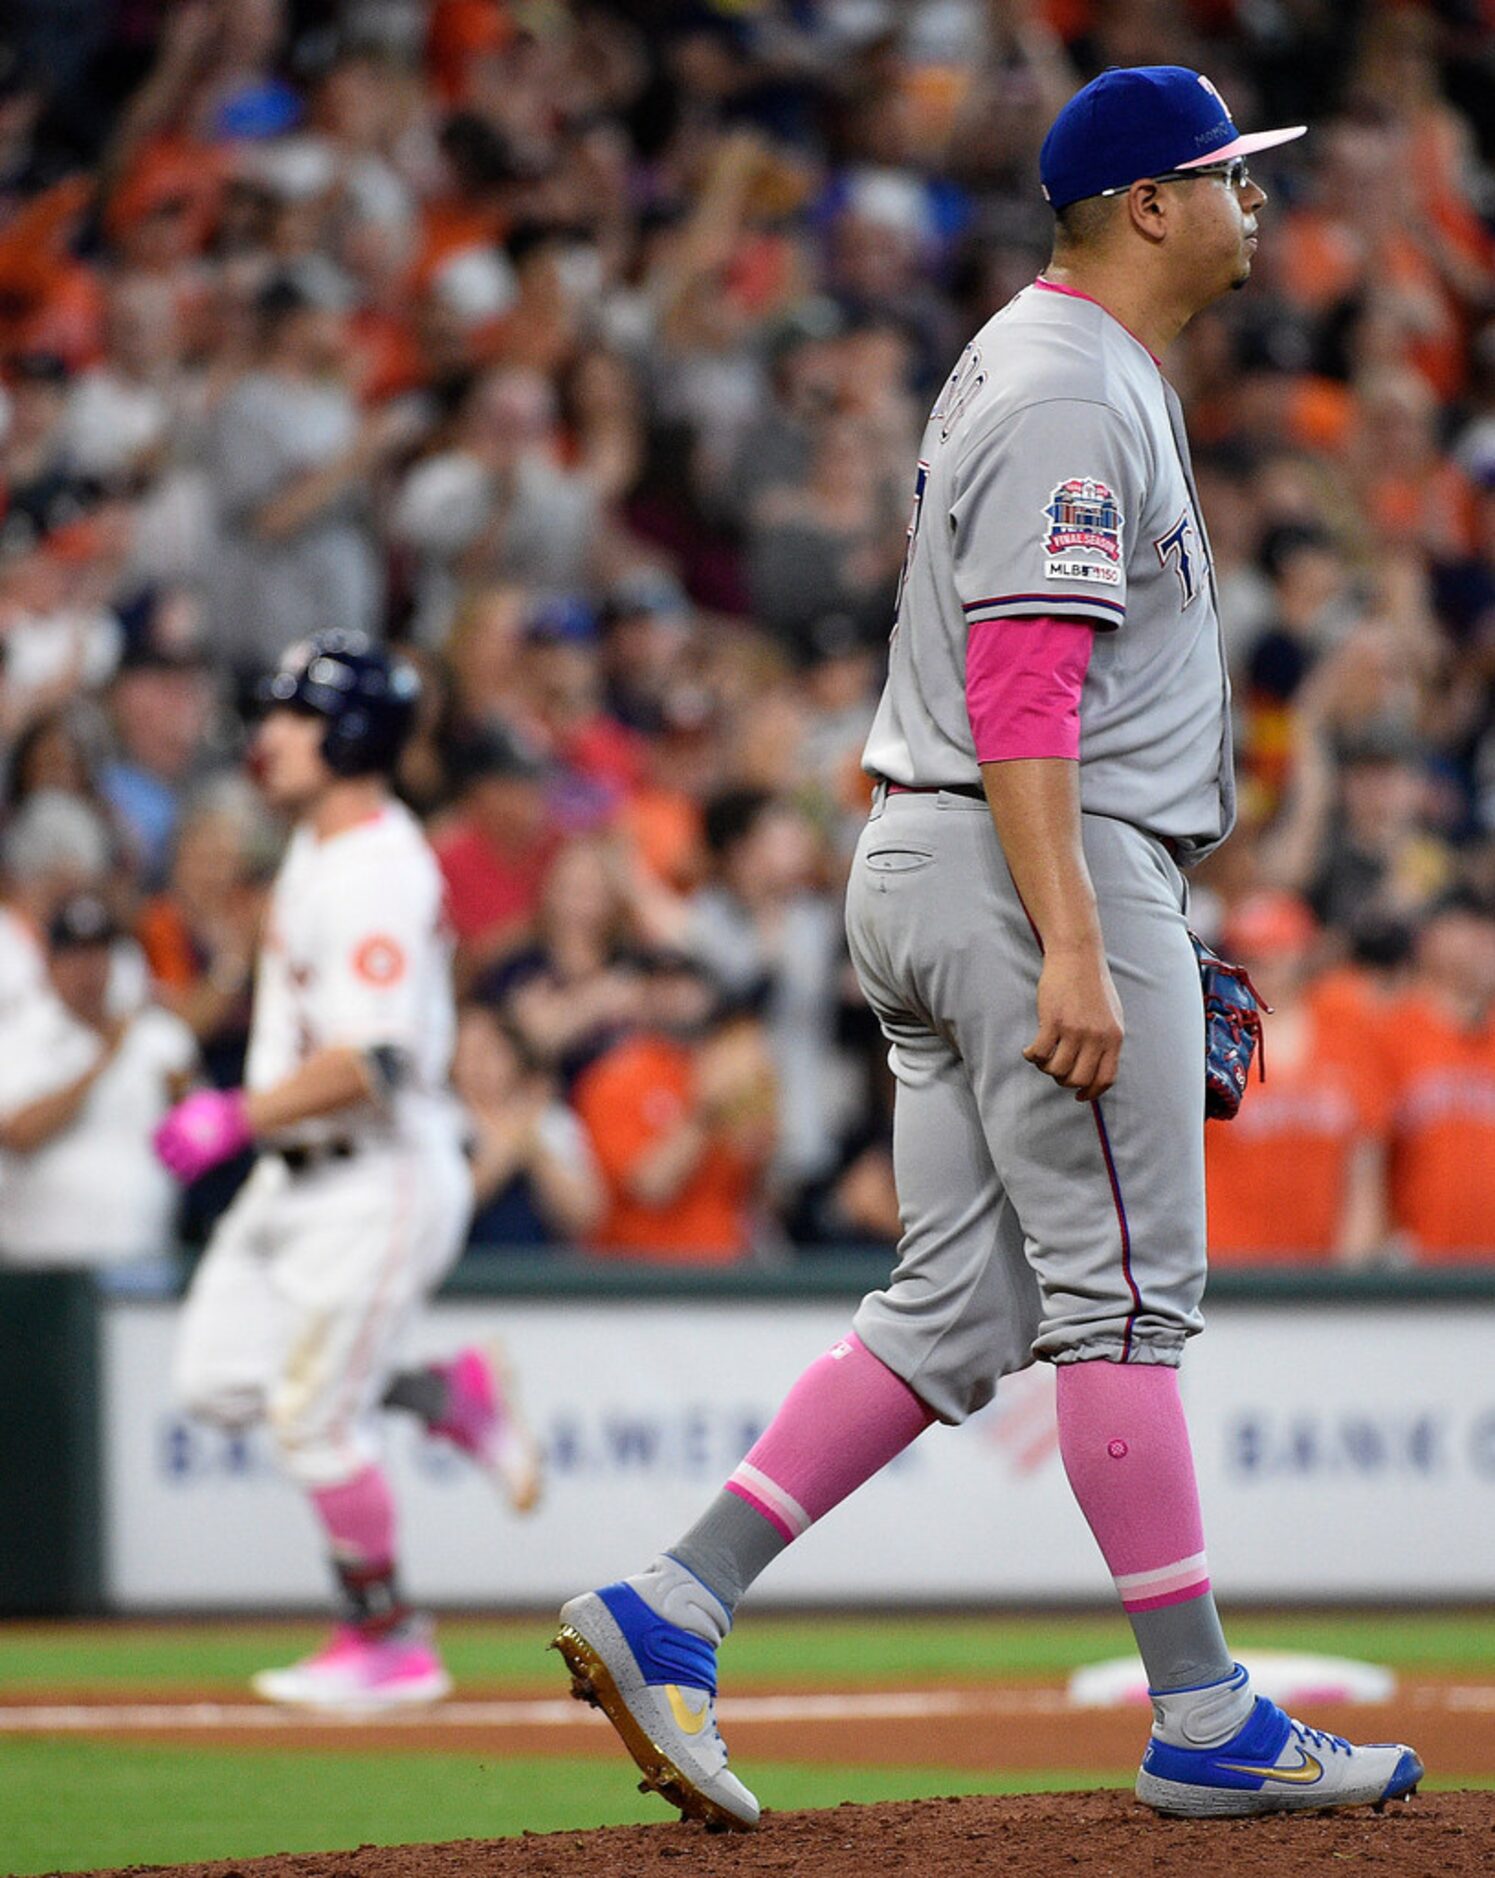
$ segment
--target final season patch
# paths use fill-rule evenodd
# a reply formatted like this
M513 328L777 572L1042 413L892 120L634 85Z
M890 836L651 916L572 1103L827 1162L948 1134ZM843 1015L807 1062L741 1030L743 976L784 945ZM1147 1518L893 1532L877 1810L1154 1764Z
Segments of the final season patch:
M1091 477L1074 477L1056 486L1043 513L1049 527L1042 546L1047 557L1044 572L1048 579L1088 581L1109 586L1121 585L1122 530L1124 519L1113 492L1105 483Z

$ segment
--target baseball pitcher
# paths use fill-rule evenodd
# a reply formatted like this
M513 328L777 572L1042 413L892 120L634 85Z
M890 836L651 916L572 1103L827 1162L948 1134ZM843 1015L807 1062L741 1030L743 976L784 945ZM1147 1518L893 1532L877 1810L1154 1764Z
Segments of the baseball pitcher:
M1055 1364L1061 1458L1132 1625L1153 1693L1154 1721L1136 1790L1157 1811L1199 1817L1375 1803L1412 1792L1423 1769L1404 1745L1356 1746L1295 1721L1254 1690L1227 1648L1215 1610L1177 1373L1184 1342L1199 1330L1204 1274L1205 1003L1180 870L1224 840L1234 819L1228 697L1210 556L1179 405L1158 358L1195 313L1248 279L1266 198L1247 160L1302 128L1240 135L1210 81L1183 67L1108 70L1067 103L1042 146L1041 180L1058 222L1051 265L976 335L938 398L923 438L886 687L863 760L878 784L848 883L847 926L854 966L886 1035L897 1085L894 1155L904 1233L890 1284L863 1300L850 1333L801 1377L776 1418L693 1529L642 1573L566 1604L558 1641L579 1692L603 1707L651 1783L687 1815L738 1828L755 1824L758 1803L729 1768L714 1720L716 1653L745 1589L779 1552L937 1420L958 1424L990 1399L1000 1377L1041 1358ZM1220 1098L1239 1097L1246 1013L1216 988Z

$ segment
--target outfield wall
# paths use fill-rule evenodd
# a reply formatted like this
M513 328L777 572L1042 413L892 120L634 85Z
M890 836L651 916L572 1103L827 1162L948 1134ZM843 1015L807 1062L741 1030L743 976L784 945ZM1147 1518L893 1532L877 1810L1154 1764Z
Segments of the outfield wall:
M1213 1288L1208 1333L1191 1347L1184 1373L1216 1584L1225 1598L1259 1600L1489 1599L1495 1583L1495 1289L1485 1273L1407 1281L1233 1280ZM670 1295L658 1276L587 1272L557 1289L557 1271L498 1266L481 1295L443 1298L424 1317L411 1354L436 1355L472 1338L500 1333L522 1369L526 1399L550 1453L550 1491L533 1519L513 1520L463 1461L420 1440L404 1418L391 1419L392 1466L402 1507L407 1585L414 1596L438 1604L539 1605L638 1565L684 1529L745 1450L799 1370L845 1331L857 1273L836 1266L795 1278L756 1274L690 1280L694 1295ZM1106 1600L1110 1583L1064 1483L1053 1428L1053 1374L1042 1366L1006 1384L992 1408L960 1431L937 1429L776 1564L763 1595L794 1602ZM99 1327L104 1603L117 1610L313 1606L326 1596L316 1537L302 1499L278 1477L265 1439L235 1440L185 1423L168 1399L167 1376L177 1305L171 1298L116 1296L103 1301Z

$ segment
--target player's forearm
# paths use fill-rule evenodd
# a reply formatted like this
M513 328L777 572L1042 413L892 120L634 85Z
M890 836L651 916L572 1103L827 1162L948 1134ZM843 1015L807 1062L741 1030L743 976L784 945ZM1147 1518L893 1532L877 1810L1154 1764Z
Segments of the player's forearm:
M25 1154L36 1151L72 1124L104 1064L103 1058L81 1076L63 1088L31 1102L0 1122L0 1147L12 1153Z
M1102 951L1102 937L1095 896L1082 846L1078 763L1065 758L1036 758L982 764L982 776L989 807L1012 879L1047 954L1065 951Z
M254 1137L272 1135L301 1122L337 1112L376 1096L375 1078L365 1053L347 1045L320 1049L287 1078L265 1089L248 1092L245 1098L245 1118Z

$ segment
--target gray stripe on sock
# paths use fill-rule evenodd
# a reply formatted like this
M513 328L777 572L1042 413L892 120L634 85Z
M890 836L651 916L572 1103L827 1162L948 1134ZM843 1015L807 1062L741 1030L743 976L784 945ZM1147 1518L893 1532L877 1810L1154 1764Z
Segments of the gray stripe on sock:
M1234 1660L1226 1642L1211 1591L1207 1591L1197 1597L1148 1611L1127 1612L1152 1691L1165 1691L1194 1687L1226 1679L1233 1673Z
M770 1521L738 1496L723 1489L679 1542L667 1548L670 1554L705 1583L729 1611L733 1611L750 1585L789 1543Z

